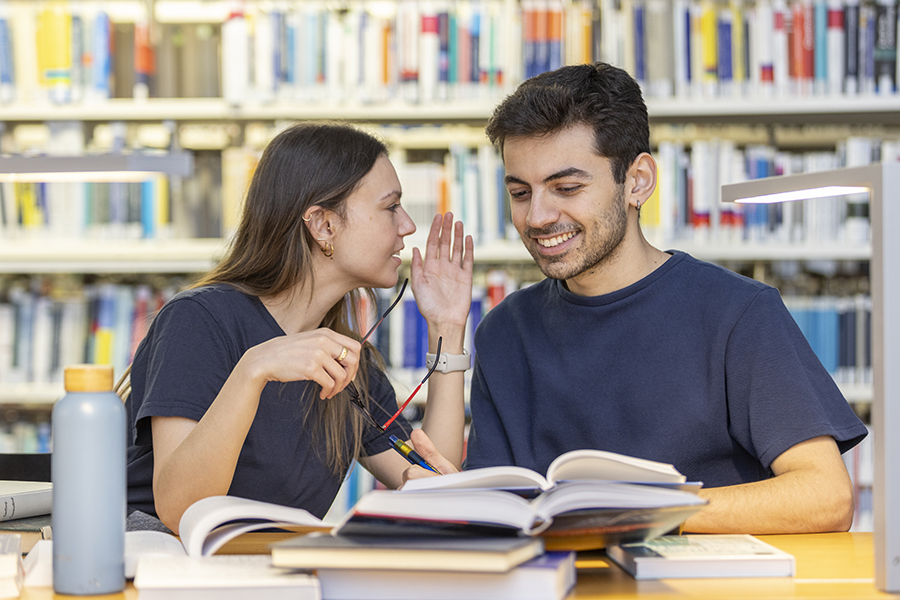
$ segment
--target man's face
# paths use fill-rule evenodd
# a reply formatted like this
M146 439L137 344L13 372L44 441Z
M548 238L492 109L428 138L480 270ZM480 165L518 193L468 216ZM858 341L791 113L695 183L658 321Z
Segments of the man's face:
M611 160L595 154L593 130L585 125L577 125L545 137L528 137L508 138L503 145L507 188L510 194L512 220L526 247L544 274L551 278L569 280L601 267L615 255L626 234L628 213L623 184L615 184L613 177Z

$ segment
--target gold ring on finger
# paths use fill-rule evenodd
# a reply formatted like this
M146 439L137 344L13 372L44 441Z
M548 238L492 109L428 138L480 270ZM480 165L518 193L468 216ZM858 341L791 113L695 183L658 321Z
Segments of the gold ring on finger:
M339 362L345 359L348 353L348 348L346 347L342 347L342 350L340 354L337 359L338 363Z

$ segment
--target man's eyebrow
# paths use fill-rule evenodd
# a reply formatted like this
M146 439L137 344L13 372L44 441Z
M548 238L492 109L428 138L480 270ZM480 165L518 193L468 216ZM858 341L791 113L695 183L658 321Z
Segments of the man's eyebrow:
M542 183L548 183L554 180L566 177L577 176L577 177L590 178L590 173L576 167L570 167L554 173L544 178ZM514 183L524 185L528 185L526 182L514 176L508 175L504 178L507 184Z

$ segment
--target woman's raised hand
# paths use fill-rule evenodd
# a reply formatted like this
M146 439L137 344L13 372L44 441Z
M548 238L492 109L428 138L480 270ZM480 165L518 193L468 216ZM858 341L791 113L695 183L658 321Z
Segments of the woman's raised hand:
M471 236L465 236L462 222L453 223L453 216L450 212L434 217L427 240L424 259L418 248L414 248L411 266L411 283L418 307L430 326L465 326L471 303L473 262L473 241Z
M319 329L276 337L251 348L242 357L239 366L244 366L252 377L259 377L269 381L286 382L304 380L314 381L322 387L320 398L324 399L332 397L345 388L355 377L359 363L361 346L359 342L327 328Z

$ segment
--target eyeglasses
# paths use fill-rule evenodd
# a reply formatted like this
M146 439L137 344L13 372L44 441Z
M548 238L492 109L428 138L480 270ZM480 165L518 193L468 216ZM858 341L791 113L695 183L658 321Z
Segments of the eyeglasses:
M362 346L365 342L375 330L384 320L388 314L392 311L399 302L403 295L407 286L409 280L407 277L403 283L401 288L397 296L390 306L387 308L378 320L361 339L360 343Z
M439 359L441 350L442 338L438 337L437 348L435 360L431 367L418 385L403 404L399 408L387 421L382 427L363 403L358 391L352 381L346 388L348 392L351 402L363 415L370 424L381 431L384 432L409 404L413 398L435 370ZM384 312L379 319L370 329L362 339L361 344L365 341L384 320L387 316L399 302L408 284L408 278L405 279L400 291L393 302Z

